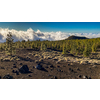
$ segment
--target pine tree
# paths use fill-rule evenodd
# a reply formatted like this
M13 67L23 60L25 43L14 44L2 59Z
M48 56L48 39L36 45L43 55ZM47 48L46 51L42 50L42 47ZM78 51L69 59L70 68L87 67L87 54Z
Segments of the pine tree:
M8 54L12 55L12 52L13 54L15 50L13 40L15 39L12 39L12 35L10 31L8 35L7 33L6 44L5 49Z
M63 44L63 49L62 54L66 54L66 48L64 42Z
M47 49L45 43L44 45L42 41L41 45L41 49L39 50L43 50L46 51Z
M83 52L83 54L86 58L87 57L91 54L91 47L87 44L86 43L85 48Z

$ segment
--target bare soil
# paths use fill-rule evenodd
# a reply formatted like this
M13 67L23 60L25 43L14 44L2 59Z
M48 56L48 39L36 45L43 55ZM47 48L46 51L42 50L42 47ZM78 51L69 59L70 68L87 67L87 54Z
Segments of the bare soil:
M58 62L58 59L48 58L44 58L42 54L43 54L43 51L35 51L32 49L21 49L17 50L16 56L21 60L14 60L16 59L9 61L11 60L1 60L0 63L0 78L3 79L5 75L9 75L13 77L13 79L100 79L100 65L98 64L99 65L87 64L81 64L76 62L66 61L62 60ZM27 65L29 69L29 71L28 73L24 73L24 74L19 72L19 74L14 73L13 71L17 70L18 71L21 66L24 66L22 65ZM44 70L40 70L35 68L36 64L37 66L38 64L43 65L41 66L45 69ZM1 57L5 55L2 52L0 55ZM51 53L53 52L53 54L55 53L60 54L56 51L57 52L50 51L52 52ZM39 52L40 56L36 56L36 54L38 54ZM64 55L67 56L74 56L72 55ZM6 55L5 57L7 57Z

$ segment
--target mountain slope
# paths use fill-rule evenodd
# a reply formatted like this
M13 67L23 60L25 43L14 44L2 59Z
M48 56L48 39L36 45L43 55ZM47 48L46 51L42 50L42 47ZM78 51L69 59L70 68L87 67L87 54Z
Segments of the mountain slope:
M85 37L81 37L72 35L73 36L70 36L66 39L64 40L68 40L77 39L89 39Z

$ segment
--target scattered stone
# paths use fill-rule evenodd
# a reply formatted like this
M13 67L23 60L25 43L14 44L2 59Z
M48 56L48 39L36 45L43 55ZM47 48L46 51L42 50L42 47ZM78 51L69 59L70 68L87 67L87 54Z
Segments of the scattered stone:
M52 65L50 65L50 68L54 68L54 66Z
M16 66L13 66L13 68L16 68Z
M22 63L18 64L21 65L22 65Z
M80 78L83 76L81 75L77 76Z
M60 64L60 61L57 61L56 64Z
M33 76L29 74L28 76L31 77Z
M39 64L35 66L35 68L41 70L42 68L43 70L42 65L39 65Z
M60 71L63 72L63 70Z
M83 79L88 79L88 77L84 75L83 74Z
M19 72L22 73L28 73L29 71L29 69L27 65L23 65L23 66L19 68Z
M90 69L91 69L91 67L87 68Z
M59 69L56 70L59 72L61 72L61 70Z
M69 64L72 65L73 65L73 63Z
M15 73L15 70L12 70L13 73Z
M68 69L71 71L71 68Z
M69 67L69 71L73 72L74 70L70 68Z
M96 67L98 66L94 65L91 67L98 68Z
M6 75L2 78L5 79L13 79L13 76L12 76L8 74L9 75Z
M83 77L84 80L86 78L84 74Z
M56 66L59 68L61 66Z
M48 78L50 75L51 74L48 74Z
M91 79L91 77L87 78L90 79Z
M57 76L54 76L54 79L57 79Z
M78 71L81 71L79 70L81 69L77 68Z
M68 63L67 65L69 66L71 64Z
M48 66L44 67L47 68L48 68Z
M16 71L16 75L19 75L19 71Z
M34 65L33 68L35 68Z
M63 67L66 67L64 64Z
M35 63L38 63L40 61L36 60L35 59Z
M88 61L81 61L80 64L88 64Z
M1 67L1 69L6 69L3 67Z

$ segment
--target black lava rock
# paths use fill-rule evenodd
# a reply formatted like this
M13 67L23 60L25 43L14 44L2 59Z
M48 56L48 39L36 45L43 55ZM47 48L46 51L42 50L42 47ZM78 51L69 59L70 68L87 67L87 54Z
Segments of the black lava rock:
M71 71L71 68L68 69Z
M48 66L44 67L47 68L48 68Z
M15 70L12 70L13 73L15 73Z
M27 65L23 65L23 66L19 68L19 72L22 73L28 73L29 71L29 69Z
M6 75L2 78L5 79L13 79L13 76L7 75Z
M57 79L56 75L55 77L54 75L54 79Z
M59 69L56 70L59 72L61 72L61 70Z
M52 65L50 65L50 68L54 68L54 66Z
M61 66L56 66L59 68Z
M88 77L88 79L91 79L91 77Z
M14 68L16 68L15 64L13 67Z
M39 64L35 66L35 68L41 70L42 68L43 70L42 65L39 65Z
M33 76L29 74L28 76L31 77Z
M34 65L33 68L35 68Z
M1 67L1 69L6 69L3 67Z
M81 71L79 70L81 69L77 68L78 71Z
M19 75L19 71L16 71L16 75Z
M77 76L80 78L83 76L81 75Z
M18 64L21 65L22 65L22 63Z
M74 72L74 70L70 68L69 67L69 71Z

